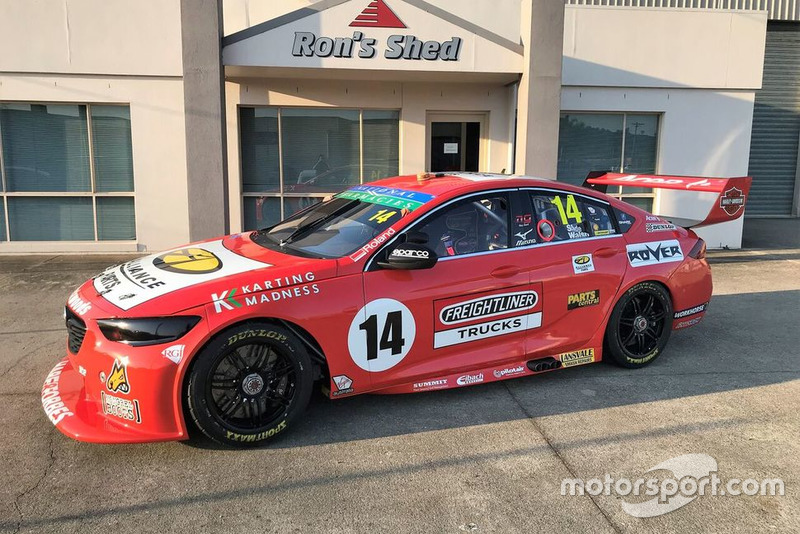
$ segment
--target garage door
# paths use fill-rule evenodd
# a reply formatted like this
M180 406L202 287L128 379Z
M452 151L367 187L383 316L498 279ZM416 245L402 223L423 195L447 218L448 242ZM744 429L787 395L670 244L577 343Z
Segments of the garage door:
M800 23L770 22L767 29L763 85L761 90L757 91L755 100L749 174L754 177L746 214L765 216L787 216L792 214L800 135Z

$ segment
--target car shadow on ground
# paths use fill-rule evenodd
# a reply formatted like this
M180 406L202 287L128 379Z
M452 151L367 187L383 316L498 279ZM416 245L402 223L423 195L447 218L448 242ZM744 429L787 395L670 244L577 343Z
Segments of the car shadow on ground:
M800 290L714 296L705 320L694 328L673 332L664 354L649 366L639 369L624 369L604 362L532 376L458 389L402 395L363 395L334 401L315 395L306 413L291 429L267 446L277 448L292 448L433 431L457 427L489 424L532 417L541 417L752 388L800 379L800 363L792 349L800 342L797 329L788 327L792 317L800 317L797 307ZM221 447L203 437L185 443L193 447L217 449Z

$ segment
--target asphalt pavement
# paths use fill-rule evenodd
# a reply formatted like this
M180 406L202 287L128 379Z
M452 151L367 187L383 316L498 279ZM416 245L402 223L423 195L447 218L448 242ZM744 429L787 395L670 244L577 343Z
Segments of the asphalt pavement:
M61 435L43 414L39 391L45 376L66 349L61 307L71 290L88 277L125 258L94 256L0 256L0 455L0 531L7 532L524 532L536 531L615 532L800 532L800 252L800 248L713 252L714 297L706 318L698 327L673 334L665 354L645 369L627 370L602 363L531 377L449 391L397 396L370 395L331 401L315 397L305 420L265 448L239 451L216 448L205 442L111 446L80 443ZM626 514L621 503L637 499L618 495L561 496L564 478L640 478L660 463L685 454L707 454L717 461L719 478L781 478L785 485L785 496L701 496L672 512L647 519Z

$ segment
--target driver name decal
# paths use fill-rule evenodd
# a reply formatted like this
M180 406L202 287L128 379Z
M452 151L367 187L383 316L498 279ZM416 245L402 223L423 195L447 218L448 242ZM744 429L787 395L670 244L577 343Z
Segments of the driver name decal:
M436 349L529 330L540 327L542 322L541 283L536 283L532 288L518 291L486 292L476 295L469 295L435 301L436 316L433 344Z

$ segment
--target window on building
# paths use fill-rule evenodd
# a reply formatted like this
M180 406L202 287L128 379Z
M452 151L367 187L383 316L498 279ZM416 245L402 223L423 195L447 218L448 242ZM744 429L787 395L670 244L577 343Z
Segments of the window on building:
M558 180L580 185L590 171L606 171L628 173L652 174L656 172L659 115L643 113L576 113L566 112L561 114L559 139ZM608 187L608 193L649 211L653 208L653 189L629 187Z
M371 110L254 107L242 107L239 112L243 195L243 229L248 230L268 227L332 194L355 185L397 175L399 171L399 112L392 110Z
M61 104L0 103L0 192L3 212L0 227L0 239L16 241L95 241L135 239L134 191L130 115L129 106Z

